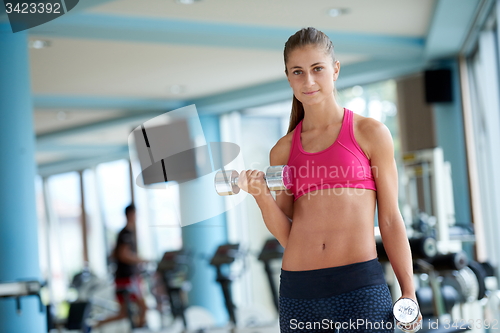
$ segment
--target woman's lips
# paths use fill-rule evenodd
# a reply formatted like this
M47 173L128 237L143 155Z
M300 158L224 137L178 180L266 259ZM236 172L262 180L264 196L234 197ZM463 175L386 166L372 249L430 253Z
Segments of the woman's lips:
M304 92L305 95L312 95L318 92L319 90L315 91L307 92Z

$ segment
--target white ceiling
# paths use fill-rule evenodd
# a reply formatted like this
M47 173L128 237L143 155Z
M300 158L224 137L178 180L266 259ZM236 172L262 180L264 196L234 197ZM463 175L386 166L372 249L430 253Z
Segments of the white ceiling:
M286 27L295 28L300 27L313 26L319 29L366 33L411 36L425 36L427 31L435 3L433 0L297 0L203 0L192 5L183 5L171 0L150 0L146 1L128 0L119 0L95 7L88 11L93 13L122 15L139 17L176 19L220 23L228 23L241 25ZM345 8L350 10L348 15L333 18L328 15L328 11L333 8Z
M204 96L284 78L284 66L281 52L277 51L170 45L113 41L71 39L63 38L51 38L51 47L44 49L31 49L32 89L35 94L75 95L156 98L191 98ZM362 55L345 55L341 59L345 65L362 59ZM172 86L180 86L177 91Z

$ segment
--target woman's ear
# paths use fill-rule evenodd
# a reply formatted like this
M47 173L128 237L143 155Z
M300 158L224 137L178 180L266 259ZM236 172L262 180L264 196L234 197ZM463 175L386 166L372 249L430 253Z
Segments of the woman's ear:
M334 73L333 78L335 82L338 78L340 70L340 63L339 61L335 61L334 66Z

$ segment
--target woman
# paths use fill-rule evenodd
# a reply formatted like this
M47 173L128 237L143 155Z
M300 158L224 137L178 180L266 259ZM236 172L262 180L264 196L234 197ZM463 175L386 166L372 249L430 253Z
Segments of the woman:
M416 300L413 282L412 260L403 220L398 209L397 194L397 171L394 159L392 137L387 127L374 119L362 117L340 106L336 101L334 82L339 76L340 64L335 58L332 43L326 35L313 28L304 28L290 37L284 48L285 72L294 94L289 133L279 140L270 152L270 165L288 165L293 175L293 186L287 191L277 191L275 200L266 186L263 172L252 170L241 171L239 184L242 189L253 195L261 210L267 228L285 248L282 265L280 291L280 332L392 332L394 328L391 297L377 255L374 236L374 213L377 204L379 227L385 248L401 288L402 296Z

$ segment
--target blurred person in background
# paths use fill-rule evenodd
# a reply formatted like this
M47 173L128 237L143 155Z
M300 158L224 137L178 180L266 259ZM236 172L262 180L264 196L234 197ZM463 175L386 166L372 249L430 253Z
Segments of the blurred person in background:
M125 213L127 222L125 226L118 234L115 248L113 254L116 264L115 278L116 296L120 304L120 310L118 314L107 318L97 323L96 327L114 321L124 319L128 317L128 302L134 302L138 305L139 311L139 317L135 327L143 327L146 323L146 312L147 308L141 291L140 266L148 262L137 255L136 226L136 210L135 205L131 204L125 208Z

